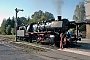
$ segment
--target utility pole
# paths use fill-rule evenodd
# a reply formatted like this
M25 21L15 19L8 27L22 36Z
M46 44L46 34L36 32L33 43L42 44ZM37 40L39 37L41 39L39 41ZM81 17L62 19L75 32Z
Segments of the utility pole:
M17 14L19 11L25 11L22 9L16 9L18 8L15 9L16 15L16 42L17 40L17 31L18 25Z

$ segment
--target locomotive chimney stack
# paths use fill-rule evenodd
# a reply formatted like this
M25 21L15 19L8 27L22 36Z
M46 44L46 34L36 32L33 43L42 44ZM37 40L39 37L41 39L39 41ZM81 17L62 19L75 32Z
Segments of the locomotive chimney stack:
M61 16L58 16L58 21L61 21Z

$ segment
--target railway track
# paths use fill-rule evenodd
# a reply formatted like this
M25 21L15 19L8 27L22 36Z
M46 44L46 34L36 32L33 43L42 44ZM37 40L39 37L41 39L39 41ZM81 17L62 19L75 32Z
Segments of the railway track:
M56 50L60 48L58 47L57 47L54 45L43 45L35 43L29 43L24 41L16 42L15 43L14 39L3 36L0 36L1 40L0 38L0 44L5 44L10 43L15 45L19 45L17 46L21 45L19 46L21 47L25 45L35 47L34 49L37 48L45 49L50 50L48 49L52 50ZM90 49L90 43L89 39L82 39L82 41L80 41L76 44L72 45L69 47L67 48L69 49L73 49L85 51L89 51Z

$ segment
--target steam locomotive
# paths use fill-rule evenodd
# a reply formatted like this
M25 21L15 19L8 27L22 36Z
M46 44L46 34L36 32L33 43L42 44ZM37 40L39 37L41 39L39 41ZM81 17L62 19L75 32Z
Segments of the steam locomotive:
M51 45L55 44L57 46L61 45L60 44L60 34L63 33L63 34L69 30L71 28L75 28L76 26L76 25L68 21L70 20L66 19L61 19L61 16L58 16L58 20L53 19L51 20L42 21L37 23L32 23L26 26L20 26L18 30L17 31L17 39L21 40L25 40L31 42L31 43L34 42L45 44L51 44ZM67 45L72 44L72 43L77 41L81 39L79 38L75 36L72 38L70 37L69 41L67 37L66 41L64 45Z

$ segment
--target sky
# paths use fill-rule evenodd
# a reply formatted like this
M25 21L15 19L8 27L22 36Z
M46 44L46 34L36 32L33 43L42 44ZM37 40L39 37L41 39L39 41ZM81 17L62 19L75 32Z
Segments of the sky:
M81 0L61 0L63 1L59 0L0 0L0 27L1 25L1 24L4 18L6 18L6 19L10 17L11 19L14 15L15 17L15 8L21 9L25 10L23 12L19 11L18 16L18 17L22 17L22 16L26 17L30 16L35 12L39 10L41 10L45 12L46 11L47 11L53 14L56 20L57 18L57 16L60 15L63 17L61 18L67 18L72 21L72 19L76 5L80 3L79 2L83 1ZM58 1L60 1L62 2L58 4L60 4L59 9L60 7L59 11L60 10L59 14L60 13L59 15L57 11L58 6L57 8L58 3L57 5Z

